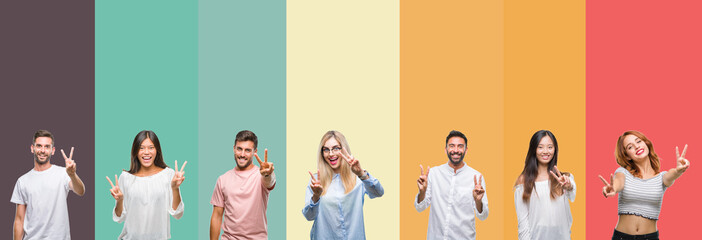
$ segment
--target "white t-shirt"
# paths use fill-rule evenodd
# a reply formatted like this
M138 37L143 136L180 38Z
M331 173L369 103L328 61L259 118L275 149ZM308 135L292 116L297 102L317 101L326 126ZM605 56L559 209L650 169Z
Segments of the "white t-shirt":
M179 220L183 215L184 211L184 205L182 199L176 210L172 209L173 194L170 185L175 172L172 168L166 168L153 176L139 177L126 172L122 172L119 178L119 186L124 195L123 206L123 210L121 216L116 216L113 208L112 215L115 222L124 223L124 227L118 239L130 240L135 239L146 239L151 240L166 239L170 239L170 215Z
M26 205L26 210L23 228L25 233L24 240L40 239L59 239L70 240L70 231L67 204L67 196L70 189L69 184L71 179L66 172L64 167L51 165L49 169L42 171L36 171L33 169L19 178L16 183L11 199L12 203Z

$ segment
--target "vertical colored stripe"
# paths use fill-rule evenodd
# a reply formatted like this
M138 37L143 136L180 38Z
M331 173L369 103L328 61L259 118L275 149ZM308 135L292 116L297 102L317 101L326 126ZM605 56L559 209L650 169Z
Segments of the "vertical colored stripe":
M401 239L425 238L426 234L430 208L419 214L415 209L413 202L418 191L416 182L420 171L419 165L434 167L446 163L445 138L451 130L459 130L466 134L468 139L465 163L484 174L490 210L490 214L486 222L476 219L477 237L484 239L502 239L504 194L500 187L504 186L502 145L503 135L503 86L502 65L503 35L502 2L466 2L444 1L430 3L408 1L401 4L400 67L401 82L400 87L400 154L402 161L400 168L400 215Z
M702 74L699 70L702 52L702 37L699 28L702 17L699 13L702 4L697 1L650 2L630 1L587 1L587 119L588 195L587 234L589 239L600 239L609 238L617 223L617 198L604 198L601 193L603 184L596 176L601 174L608 179L618 166L613 155L617 139L626 130L637 130L643 133L651 140L660 159L661 170L665 172L676 165L675 147L680 146L680 152L685 144L689 144L687 158L692 162L690 168L665 193L658 226L661 239L688 239L698 224L690 219L702 214L702 208L697 207L696 200L702 196L695 188L702 180L699 166L694 165L702 145L699 124L702 120L702 116L696 113L702 98L699 92Z
M9 239L12 233L16 205L9 202L18 178L32 169L34 160L30 150L33 134L40 129L49 130L54 135L55 151L51 159L52 164L65 167L65 162L61 152L62 148L69 155L71 147L75 147L74 156L78 175L85 184L86 192L82 197L70 191L67 199L72 239L91 239L94 234L94 171L94 117L94 83L94 48L93 1L51 2L1 1L0 6L0 18L2 37L0 37L0 97L2 117L2 132L3 166L0 170L0 197L6 202L4 207L0 209L0 223L5 229L3 238Z
M285 83L285 6L285 0L259 2L255 1L199 1L199 147L200 171L198 187L199 210L198 219L199 239L209 239L209 227L213 208L210 202L216 182L218 177L236 166L233 151L235 136L240 130L251 130L258 136L258 153L263 160L265 148L269 149L269 161L274 164L277 182L269 197L267 212L268 234L269 239L284 239L286 231L285 221L286 177ZM254 157L253 164L259 165Z
M313 1L290 1L287 10L287 60L287 132L288 158L295 162L288 167L287 239L303 239L309 237L312 223L305 220L301 212L305 202L305 191L310 179L308 171L316 172L318 147L323 134L329 130L338 130L346 136L354 155L360 162L362 167L379 180L386 192L383 197L372 199L367 198L364 205L366 237L370 239L395 239L399 234L398 214L399 188L398 176L399 154L399 5L399 1L363 1L347 2Z
M172 169L176 159L181 165L185 161L189 162L185 170L186 181L180 187L185 210L184 217L178 220L171 218L170 232L173 239L196 239L199 235L197 230L198 216L197 182L198 178L198 98L197 13L197 1L157 1L153 2L131 1L97 1L95 9L95 45L95 123L96 163L95 172L99 179L96 183L95 239L116 238L120 233L124 224L113 222L111 215L115 200L109 193L110 186L103 176L113 177L130 168L130 153L132 141L138 132L146 129L153 130L159 137L165 162Z
M585 1L544 1L530 2L505 0L504 47L505 55L504 64L505 126L504 130L505 178L502 188L506 200L502 206L505 218L505 239L516 239L518 235L517 219L515 208L513 188L516 180L523 170L531 136L537 131L543 129L552 131L559 145L558 164L559 170L573 174L577 186L575 202L569 204L573 220L571 228L571 239L585 239L585 206L586 194L585 147Z

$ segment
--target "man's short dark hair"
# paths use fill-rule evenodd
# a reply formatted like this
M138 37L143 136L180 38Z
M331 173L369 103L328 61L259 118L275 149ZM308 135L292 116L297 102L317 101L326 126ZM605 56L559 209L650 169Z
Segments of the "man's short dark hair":
M52 142L52 145L56 145L54 143L54 138L51 132L50 132L46 130L37 130L34 135L33 140L33 144L36 143L36 139L40 137L47 137L51 138Z
M254 144L254 149L257 149L258 139L257 141L257 136L252 132L248 130L243 130L239 132L238 132L235 139L235 146L237 142L252 141Z
M456 130L452 130L448 135L446 138L446 144L447 144L450 138L455 137L461 137L467 145L467 139L465 135L461 132Z

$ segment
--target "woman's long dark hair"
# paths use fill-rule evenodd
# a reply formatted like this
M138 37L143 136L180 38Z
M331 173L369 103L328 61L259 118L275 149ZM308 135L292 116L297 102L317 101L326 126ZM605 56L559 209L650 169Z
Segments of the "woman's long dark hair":
M547 167L547 171L552 171L553 167L557 165L558 152L559 150L557 141L553 133L547 130L541 130L534 133L530 141L529 148L526 156L524 169L521 174L523 178L524 192L522 197L524 202L529 202L530 197L535 185L535 181L538 175L538 168L539 162L537 156L536 151L541 140L546 136L550 137L554 145L555 150L552 158ZM554 177L549 174L550 190L551 199L554 199L558 196L562 195L563 191L558 185L558 181ZM569 173L561 173L564 174L569 177Z
M134 139L131 152L131 163L129 173L134 174L138 172L141 168L141 164L138 158L138 154L140 149L141 144L144 140L149 139L153 142L154 146L156 149L156 154L155 158L154 165L162 168L166 168L167 166L164 161L162 152L160 144L158 138L154 132L150 130L144 130L139 132Z

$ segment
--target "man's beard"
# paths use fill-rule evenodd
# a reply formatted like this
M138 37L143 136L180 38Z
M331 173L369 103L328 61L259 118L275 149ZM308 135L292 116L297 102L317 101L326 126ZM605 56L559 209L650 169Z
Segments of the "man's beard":
M450 162L454 165L459 165L463 160L465 156L465 152L462 154L460 154L460 159L456 161L455 162L451 156L452 155L451 152L448 152L447 155L449 159Z
M48 155L46 159L47 160L41 161L38 157L38 153L37 155L35 152L34 157L35 162L39 164L40 165L44 164L50 161L51 155Z
M242 166L242 165L239 164L239 160L237 158L235 161L238 168L240 169L244 169L248 167L248 166L252 164L252 163L251 159L247 160L246 164Z

